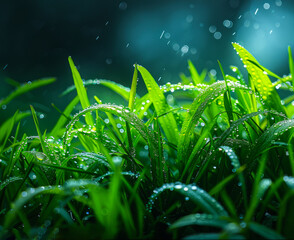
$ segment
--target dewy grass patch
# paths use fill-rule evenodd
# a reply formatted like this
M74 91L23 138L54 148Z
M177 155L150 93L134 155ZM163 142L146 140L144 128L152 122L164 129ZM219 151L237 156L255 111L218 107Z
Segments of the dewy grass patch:
M200 75L192 62L188 62L191 76L181 75L182 83L159 85L145 68L136 64L129 88L105 79L83 80L70 57L69 61L75 85L65 90L62 95L77 90L77 95L62 112L56 105L52 105L62 114L52 130L42 131L38 121L39 114L31 105L31 112L17 112L1 124L0 137L0 181L0 239L112 239L116 238L155 239L163 238L176 239L184 237L188 239L253 239L257 238L274 239L293 238L294 159L293 146L294 107L293 86L293 62L291 48L288 49L290 75L282 78L260 65L250 53L238 44L232 43L249 72L247 82L237 67L231 67L233 74L225 74L219 61L224 80L217 81L204 70ZM96 96L90 100L85 85L106 86L128 102L124 105L105 104ZM16 97L37 87L52 83L55 79L43 79L17 88L14 92L0 102L0 106L7 104ZM21 121L31 115L36 127L36 136L20 135ZM141 76L148 91L143 97L136 93L137 80ZM282 101L276 90L277 85L290 93ZM82 111L75 113L73 108L80 103ZM268 76L277 79L273 84ZM94 105L90 105L91 100L97 101Z

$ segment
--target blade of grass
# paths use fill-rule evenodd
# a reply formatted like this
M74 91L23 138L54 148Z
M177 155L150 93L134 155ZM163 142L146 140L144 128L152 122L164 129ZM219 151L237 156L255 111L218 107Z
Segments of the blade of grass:
M83 109L89 108L90 104L85 87L84 88L83 82L79 73L71 57L69 55L68 59L72 73L73 78L75 86L76 86L77 93L81 103ZM88 125L94 125L94 123L92 115L89 114L91 113L87 113L85 118Z

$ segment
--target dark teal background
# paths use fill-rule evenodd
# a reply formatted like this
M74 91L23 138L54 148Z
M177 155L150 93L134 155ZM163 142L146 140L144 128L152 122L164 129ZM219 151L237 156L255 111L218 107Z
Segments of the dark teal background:
M49 105L53 102L63 110L75 94L60 98L59 94L73 82L67 60L68 56L72 57L84 79L99 78L112 80L130 86L133 69L132 65L137 62L147 68L159 83L178 82L180 72L188 73L186 60L191 59L199 70L205 68L221 77L217 64L217 60L221 61L227 73L231 64L242 66L231 45L231 41L237 41L250 51L263 65L280 75L289 73L287 62L287 45L294 47L293 23L294 1L287 0L261 1L221 0L182 0L150 1L134 0L130 1L90 0L84 1L52 0L5 1L0 0L0 97L6 96L14 88L6 83L4 79L11 78L20 82L25 82L43 77L53 76L57 78L56 83L39 89L14 100L5 110L0 109L0 121L3 121L17 109L27 110L32 103L38 111L45 113L45 118L41 120L42 129L51 128L58 117L58 113ZM114 98L115 94L101 87L89 87L89 96L97 95L105 102L120 102L121 98ZM23 122L23 129L31 128L32 124L31 118ZM146 90L141 80L137 91L143 94ZM222 34L220 39L215 39L213 30ZM224 25L224 20L232 21L232 28Z

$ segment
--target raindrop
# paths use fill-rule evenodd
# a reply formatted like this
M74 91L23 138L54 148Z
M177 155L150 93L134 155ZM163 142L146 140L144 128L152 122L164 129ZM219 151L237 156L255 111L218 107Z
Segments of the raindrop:
M249 27L250 25L250 21L248 20L247 19L244 23L244 27Z
M270 8L270 4L268 3L264 3L263 7L266 11L267 10Z
M119 5L119 9L122 10L126 10L127 8L127 3L123 1L124 2L120 2Z
M8 64L7 64L3 67L3 71L7 68Z
M272 34L273 30L270 30L269 34Z
M233 22L229 20L225 20L224 19L223 24L226 28L231 28L233 26Z
M110 65L111 63L112 65L112 59L111 58L107 58L106 60L106 64Z
M222 37L222 34L219 32L215 32L214 34L214 38L218 40Z
M216 32L216 28L217 30L216 26L212 25L209 27L209 32L213 33Z
M99 34L96 38L97 41L100 37Z
M258 13L259 9L258 7L257 9L256 9L254 14L256 15Z
M186 54L189 50L189 46L185 45L184 46L183 45L181 49L182 55Z
M186 18L186 20L189 24L190 23L193 21L193 16L192 15L188 15Z
M105 24L106 27L109 23L109 22L108 20Z
M126 46L127 49L129 47L129 43L127 43Z
M282 5L282 1L280 0L276 0L275 2L276 6L280 7Z
M197 49L195 48L191 48L190 51L192 55L193 53L193 55L197 53Z
M160 38L161 40L165 32L165 30L163 30L160 36Z
M169 39L171 36L172 35L168 32L167 31L164 35L165 39Z
M180 48L179 44L175 43L174 43L172 47L174 51L178 51Z
M213 76L216 76L217 73L215 69L211 69L209 73Z
M7 109L7 105L3 104L5 105L2 105L2 109L4 110Z
M44 114L40 114L39 118L42 119L46 116Z

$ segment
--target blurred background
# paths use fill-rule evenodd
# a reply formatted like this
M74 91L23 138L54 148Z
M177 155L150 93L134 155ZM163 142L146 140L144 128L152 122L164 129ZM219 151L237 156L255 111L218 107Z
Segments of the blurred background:
M253 54L261 64L280 75L289 74L287 46L290 45L294 50L294 1L286 0L183 0L131 0L125 1L103 0L89 0L85 1L71 0L42 0L34 1L0 0L0 98L8 95L14 88L5 81L10 78L22 83L44 77L56 77L57 81L53 84L36 90L17 99L0 110L0 122L14 113L17 108L28 110L31 103L37 111L45 113L40 125L51 130L59 115L51 106L52 101L62 110L69 103L75 93L62 97L58 97L73 81L67 60L68 56L72 57L83 79L92 79L96 78L112 80L130 88L134 62L142 65L148 69L160 85L169 82L175 83L180 81L179 74L182 72L188 75L187 60L191 60L200 72L204 67L213 75L222 78L216 61L220 60L226 73L230 72L229 65L237 65L245 72L239 59L232 47L231 42L238 42ZM101 86L88 87L90 96L95 94L105 102L118 102L123 101ZM142 94L147 91L140 80L137 91ZM23 120L23 126L31 126L32 119Z

